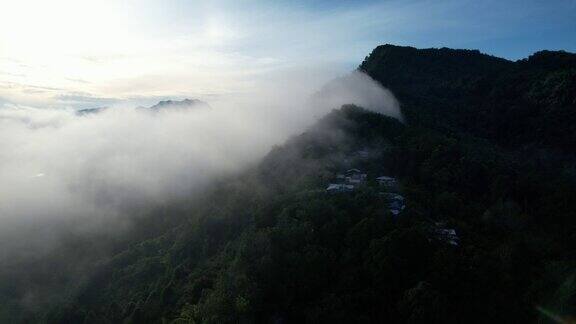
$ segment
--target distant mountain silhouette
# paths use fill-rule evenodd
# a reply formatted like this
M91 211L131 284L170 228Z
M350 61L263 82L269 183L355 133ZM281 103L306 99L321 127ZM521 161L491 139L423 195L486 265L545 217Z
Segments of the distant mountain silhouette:
M211 108L209 104L203 101L196 99L185 99L180 101L174 100L168 100L160 101L156 104L150 107L146 107L140 106L135 109L155 111L165 110L182 109L196 109L200 108L202 109ZM99 107L95 108L89 108L78 110L76 113L77 115L82 116L90 115L99 113L110 108L108 107Z
M206 102L196 99L186 99L179 101L173 100L169 100L161 101L154 105L149 108L153 110L174 109L178 109L201 108L211 108Z
M90 108L78 110L76 113L81 116L94 114L99 113L109 108L107 107L100 107L96 108Z

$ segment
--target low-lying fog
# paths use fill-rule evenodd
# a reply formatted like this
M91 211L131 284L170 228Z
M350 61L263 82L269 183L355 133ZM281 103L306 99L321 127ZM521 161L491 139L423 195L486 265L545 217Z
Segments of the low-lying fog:
M295 85L281 83L261 89L257 94L220 98L208 103L212 108L166 109L155 112L147 109L124 106L117 106L94 113L82 115L71 109L48 109L12 106L0 108L0 234L0 264L9 257L17 255L19 260L28 257L38 257L59 247L60 234L73 232L77 235L104 232L108 235L115 235L130 227L130 218L126 211L135 208L144 208L165 203L173 199L190 197L213 179L235 173L258 161L275 144L280 144L288 137L299 132L332 109L347 103L353 103L400 119L399 106L391 93L359 71L329 83L321 92L310 98L317 89L305 90Z

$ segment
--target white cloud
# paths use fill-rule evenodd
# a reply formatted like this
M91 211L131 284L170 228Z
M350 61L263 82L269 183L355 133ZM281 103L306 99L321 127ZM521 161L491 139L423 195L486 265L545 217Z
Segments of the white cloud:
M280 143L289 136L299 132L330 110L346 103L356 103L394 117L399 117L398 104L392 95L365 75L354 74L330 89L335 90L337 95L325 90L326 99L310 103L305 99L317 89L322 77L310 78L310 71L292 71L273 76L253 85L259 89L251 94L237 94L215 97L210 103L213 109L155 112L119 106L90 115L78 116L73 109L46 109L9 105L0 110L0 232L0 243L6 240L35 249L35 243L47 248L41 234L38 242L22 236L23 241L12 237L18 227L28 224L60 224L63 228L57 231L50 226L52 239L57 240L59 232L73 232L87 229L104 232L125 227L127 218L123 211L129 208L156 206L203 191L212 180L234 173L257 161L274 144ZM20 250L0 244L0 262L2 253ZM40 234L45 233L41 226L36 231Z

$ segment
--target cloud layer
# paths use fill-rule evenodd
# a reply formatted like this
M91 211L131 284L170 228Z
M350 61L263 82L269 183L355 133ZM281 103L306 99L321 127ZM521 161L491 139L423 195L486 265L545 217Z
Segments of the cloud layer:
M355 72L331 83L311 100L306 99L311 91L302 87L306 82L300 81L296 74L274 77L254 95L219 98L210 103L213 109L165 110L154 113L146 109L118 106L93 114L80 116L70 109L47 109L13 106L0 109L0 196L0 238L22 224L39 224L56 221L67 222L89 229L122 219L124 211L131 208L156 205L192 195L216 178L232 174L259 160L273 144L278 144L291 135L297 133L330 110L347 103L353 103L400 119L399 107L392 94L365 75Z
M280 144L287 138L302 131L330 110L347 103L354 103L399 119L400 114L398 104L392 94L368 77L357 72L333 82L309 100L314 88L307 87L315 81L305 71L271 74L251 95L220 96L209 102L211 108L169 109L135 108L131 105L118 105L89 114L80 114L74 109L36 108L10 105L0 108L0 228L0 281L8 283L15 278L30 281L17 283L12 302L20 307L37 308L55 303L78 286L124 237L129 236L143 214L152 217L154 209L179 208L179 203L192 200L200 193L208 191L213 181L235 174L259 161L274 144Z

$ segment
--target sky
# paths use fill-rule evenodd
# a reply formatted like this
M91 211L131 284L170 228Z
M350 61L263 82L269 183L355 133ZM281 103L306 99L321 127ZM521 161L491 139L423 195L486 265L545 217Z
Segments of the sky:
M307 1L300 0L261 1L111 0L1 0L0 5L0 105L74 109L111 106L124 102L150 105L161 99L198 98L209 101L214 97L253 92L264 84L273 82L280 86L285 78L300 78L304 86L316 86L354 69L377 45L386 43L419 47L444 47L478 49L485 53L516 60L543 49L576 51L576 0L473 1L469 0Z

